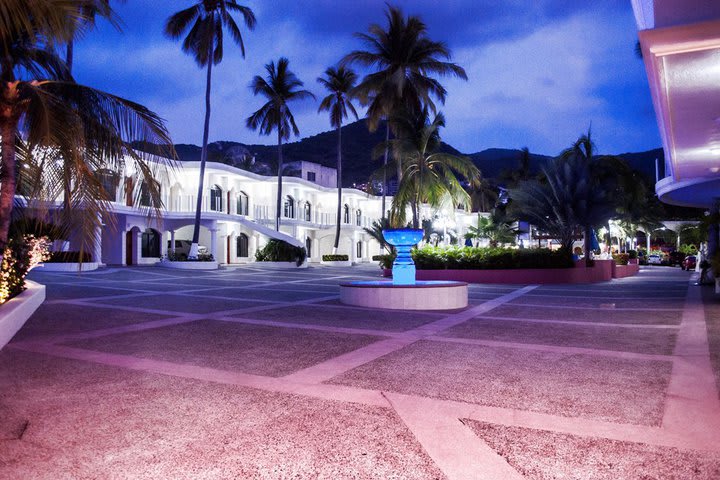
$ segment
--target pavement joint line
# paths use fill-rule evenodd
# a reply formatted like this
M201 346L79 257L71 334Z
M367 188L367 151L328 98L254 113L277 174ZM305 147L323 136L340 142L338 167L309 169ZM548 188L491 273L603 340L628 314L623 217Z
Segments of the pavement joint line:
M172 316L176 317L185 313L181 311L174 311L158 309L154 309L121 305L117 305L101 303L93 303L87 300L67 300L60 303L89 307L95 307L109 309L113 309L133 312L155 314ZM210 314L202 314L206 316Z
M613 311L631 311L652 312L656 311L660 312L673 311L681 312L683 308L654 308L632 307L616 307L606 308L594 306L579 306L557 305L522 303L512 303L511 306L520 307L532 307L536 308L540 307L547 308L553 308L573 310L590 310Z
M472 320L493 320L515 322L542 323L553 324L564 324L585 327L592 327L596 326L600 327L619 328L657 329L662 329L675 330L679 329L679 325L675 324L639 324L617 323L605 322L583 321L577 321L554 319L537 319L508 317L485 315L480 315Z
M229 317L225 316L212 318L212 320L231 322L235 323L296 329L305 330L319 331L331 333L342 333L356 335L376 336L392 338L401 337L404 332L399 332L371 329L366 329L343 327L335 327L316 324L307 324L255 319L239 317Z
M562 354L575 354L599 356L612 357L624 359L648 361L673 361L673 355L640 353L638 352L581 347L565 346L531 343L512 342L440 336L435 335L423 338L427 340L451 343L484 346L494 348L500 348L519 349Z
M50 300L43 303L50 305L66 303L70 303L76 301L88 302L97 300L98 301L108 300L115 299L128 299L140 297L144 297L153 296L158 294L158 292L149 292L145 291L144 293L142 292L118 295L111 295L95 297L83 297L63 299Z
M633 296L601 296L589 294L587 297L584 296L571 296L559 294L550 294L534 293L534 292L527 295L528 298L533 297L554 298L575 299L575 297L579 300L595 299L604 300L629 301L648 300L648 297L643 297L641 298ZM674 301L681 303L685 300L686 296L658 296L653 298L653 300L665 300Z
M413 434L416 439L444 474L451 480L521 480L525 478L483 440L462 423L462 420L443 411L442 405L418 401L416 398L388 393L383 393L397 414Z
M398 310L386 309L381 309L369 307L355 306L351 305L339 304L322 304L321 306L324 308L328 308L342 310L346 309L350 310L373 311L381 311L384 313L395 311ZM437 317L440 313L434 313L430 311L402 310L402 312L406 312L411 313L414 315L420 315Z
M425 324L404 332L390 339L385 339L290 374L283 378L295 382L313 384L319 384L359 366L375 360L380 357L397 351L427 336L433 335L453 326L464 322L480 313L487 311L513 298L520 296L538 286L530 285L518 289L511 293L485 303L457 313L452 313L441 319Z
M720 439L720 400L711 361L707 334L706 315L702 301L700 288L691 286L688 290L685 306L673 353L675 358L666 394L665 408L662 425L669 430L693 432L697 437L713 441ZM694 274L690 281L694 282L698 275Z

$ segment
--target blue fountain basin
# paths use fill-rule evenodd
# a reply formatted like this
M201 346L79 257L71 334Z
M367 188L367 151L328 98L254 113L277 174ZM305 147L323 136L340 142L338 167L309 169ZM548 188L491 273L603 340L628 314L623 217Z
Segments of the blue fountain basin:
M405 245L415 245L421 241L423 237L423 229L411 229L407 228L405 229L391 229L383 230L383 235L386 241L392 245L396 246Z

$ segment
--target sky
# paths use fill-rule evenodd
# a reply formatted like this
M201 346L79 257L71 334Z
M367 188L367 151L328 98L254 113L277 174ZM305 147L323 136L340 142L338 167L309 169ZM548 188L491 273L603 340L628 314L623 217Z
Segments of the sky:
M565 0L393 0L407 14L418 15L427 24L429 38L447 43L454 61L466 69L469 81L447 78L441 80L448 92L447 102L439 107L446 117L446 128L441 132L443 140L466 154L490 148L528 148L534 153L556 155L590 127L599 152L609 154L648 150L661 146L643 63L634 53L637 32L630 0L577 1ZM223 63L213 69L210 141L228 140L251 144L272 144L275 140L247 129L244 120L264 102L248 88L253 75L264 74L264 65L285 55L289 60L291 69L319 99L325 94L315 79L347 53L362 46L353 33L366 31L371 23L385 24L384 0L239 0L254 11L258 22L253 32L241 25L246 52L244 60L239 49L226 40ZM100 18L95 29L85 34L76 44L73 74L78 81L146 105L164 119L174 142L200 144L202 139L206 71L181 51L180 43L163 36L164 23L171 14L191 5L193 0L130 0L112 3L123 24L120 32ZM318 102L307 101L291 106L303 138L331 129L327 113L317 113Z

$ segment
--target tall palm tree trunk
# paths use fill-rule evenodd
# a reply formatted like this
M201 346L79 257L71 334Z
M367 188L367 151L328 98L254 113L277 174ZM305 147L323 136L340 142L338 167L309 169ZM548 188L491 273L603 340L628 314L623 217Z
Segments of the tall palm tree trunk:
M214 54L214 46L211 44L210 48L206 84L205 107L206 107L204 124L203 141L201 152L200 169L195 219L192 242L188 258L197 258L200 229L202 207L204 184L205 169L207 157L207 151L209 132L209 128L211 109L211 101L210 103L211 93L212 61Z
M2 259L7 245L15 192L16 190L16 151L15 140L17 132L17 125L18 119L15 114L11 113L8 117L4 115L0 122L0 128L1 144L0 142L2 167L0 170L0 262Z
M337 181L338 199L336 221L336 228L333 254L337 253L339 246L341 223L342 197L342 167L341 144L341 125L338 125L337 130L338 137L337 152Z
M65 60L67 67L69 73L73 72L72 71L74 52L74 40L71 39L67 44L66 47L66 60Z
M381 210L382 208L381 217L383 219L385 219L386 213L386 193L388 185L387 184L387 167L389 152L389 144L390 130L389 123L386 118L386 126L385 145L383 165L383 186L382 193Z
M591 267L593 263L591 256L592 238L592 226L585 226L584 244L585 256L585 261L586 267Z
M279 231L280 225L280 220L282 201L282 175L284 167L283 166L283 161L282 140L281 129L282 128L278 127L278 184L276 210L276 231Z

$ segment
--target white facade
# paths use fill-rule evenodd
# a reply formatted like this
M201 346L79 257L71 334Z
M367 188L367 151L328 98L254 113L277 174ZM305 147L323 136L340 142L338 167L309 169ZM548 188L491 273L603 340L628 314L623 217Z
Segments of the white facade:
M277 177L262 176L224 164L210 162L206 164L201 228L199 245L206 246L220 264L240 264L255 261L255 252L264 246L270 238L276 237L307 248L309 262L321 262L321 255L333 253L337 206L337 190L295 177L283 177L280 235L275 230ZM114 197L112 219L106 217L93 258L107 265L132 265L155 264L177 244L192 239L199 174L199 162L183 162L176 167L160 168L154 176L159 183L163 207L159 218L151 217L142 199L142 186L131 180L131 174L118 175L112 183L116 188L106 188ZM378 243L363 230L382 216L380 198L355 189L343 189L340 242L337 254L347 254L353 263L370 262L373 255L383 254ZM460 235L476 222L476 216L457 210L453 216L452 225ZM434 212L424 207L423 216L430 216Z

